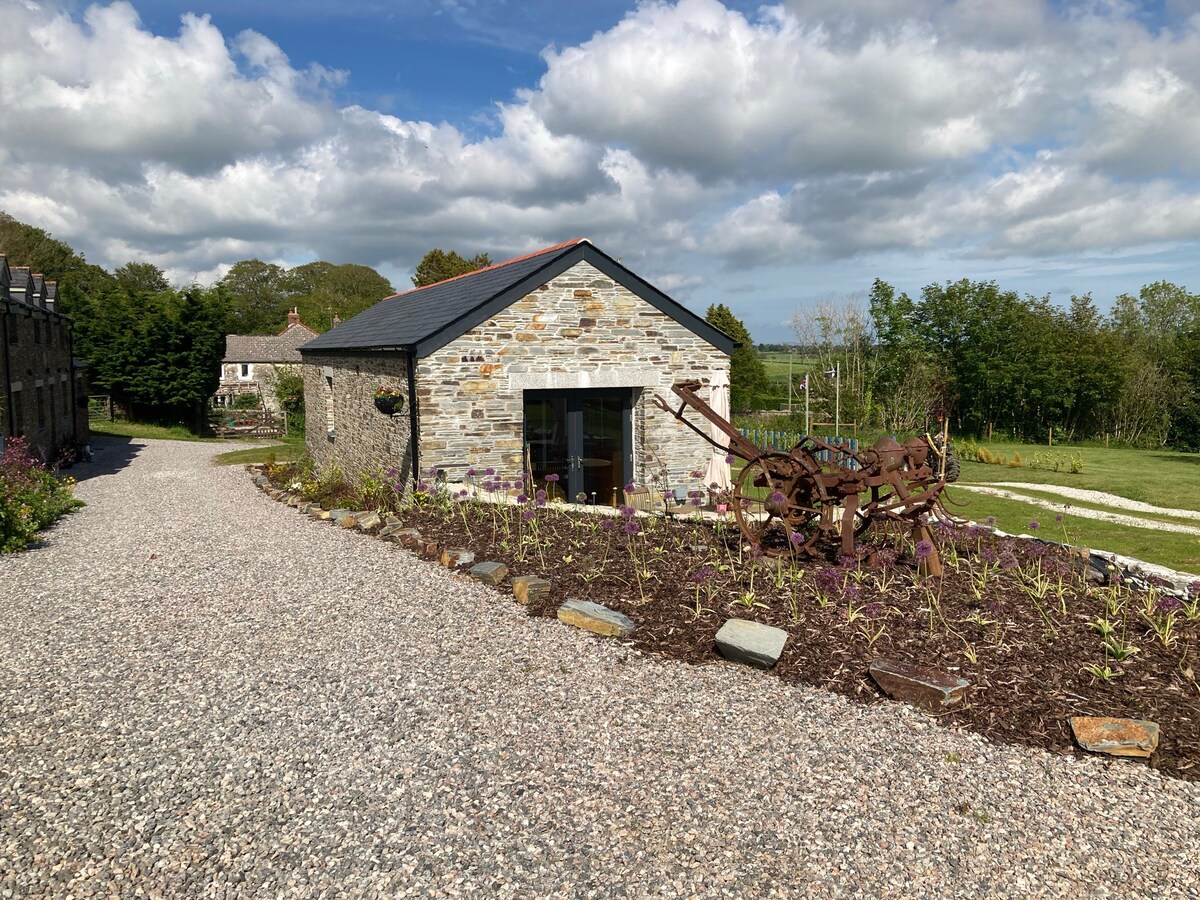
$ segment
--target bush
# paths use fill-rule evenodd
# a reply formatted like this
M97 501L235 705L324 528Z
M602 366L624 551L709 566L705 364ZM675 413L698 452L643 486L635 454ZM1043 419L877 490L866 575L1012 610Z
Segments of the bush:
M6 441L4 454L0 458L0 553L14 552L22 549L43 529L54 523L60 517L84 504L73 496L74 479L60 480L30 453L25 438L15 438Z
M305 429L304 387L302 375L294 368L277 367L274 385L274 393L280 407L287 412L288 432L294 435L304 435Z
M260 398L257 394L249 393L242 393L233 398L232 408L243 410L261 408Z

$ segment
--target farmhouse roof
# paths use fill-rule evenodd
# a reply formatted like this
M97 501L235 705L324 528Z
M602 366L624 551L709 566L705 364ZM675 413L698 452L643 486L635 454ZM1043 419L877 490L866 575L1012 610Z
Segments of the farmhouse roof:
M579 262L586 262L721 350L729 354L737 344L730 338L595 247L587 239L580 238L384 299L303 346L304 353L406 349L420 359L441 348Z
M223 363L298 363L302 361L298 348L316 336L317 332L302 323L296 323L290 325L277 335L226 335L226 350Z

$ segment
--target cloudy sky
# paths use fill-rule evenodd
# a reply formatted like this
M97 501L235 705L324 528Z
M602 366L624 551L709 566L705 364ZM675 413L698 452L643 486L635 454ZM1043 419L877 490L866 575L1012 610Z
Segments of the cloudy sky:
M776 6L717 0L636 3L605 0L145 0L91 5L63 0L0 0L6 38L0 50L0 209L53 232L105 267L134 259L155 262L177 280L209 282L238 259L254 256L291 265L317 258L376 266L400 287L426 249L437 246L502 258L583 235L698 311L711 302L728 302L761 341L788 339L784 323L796 309L821 299L866 291L877 276L913 292L932 281L970 277L1061 300L1090 291L1100 304L1162 277L1200 291L1200 0L1049 2L1034 0L788 0Z

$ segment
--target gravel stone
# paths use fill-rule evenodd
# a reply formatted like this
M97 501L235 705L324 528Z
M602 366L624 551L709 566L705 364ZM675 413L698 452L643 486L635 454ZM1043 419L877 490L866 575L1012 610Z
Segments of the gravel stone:
M302 517L262 495L242 469L211 466L217 444L95 439L96 459L73 470L87 508L64 519L37 548L0 561L0 897L153 897L382 896L1197 897L1200 785L1166 779L1128 760L1058 756L957 732L902 704L861 705L746 668L658 659L538 617L491 590L388 543Z

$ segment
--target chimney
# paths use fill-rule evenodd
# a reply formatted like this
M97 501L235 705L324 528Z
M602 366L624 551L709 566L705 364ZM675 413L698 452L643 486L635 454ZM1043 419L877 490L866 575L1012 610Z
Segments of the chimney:
M300 317L298 313L298 307L294 307L287 315L287 326L290 327L301 324Z

